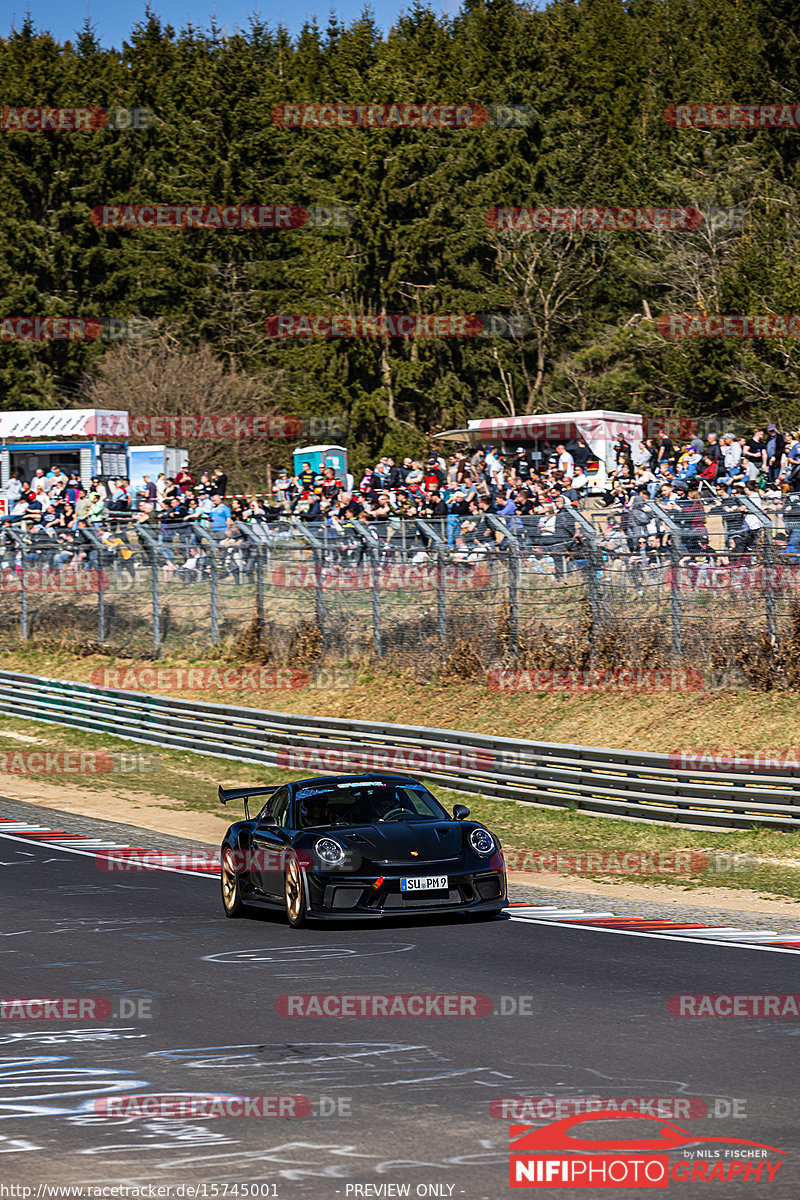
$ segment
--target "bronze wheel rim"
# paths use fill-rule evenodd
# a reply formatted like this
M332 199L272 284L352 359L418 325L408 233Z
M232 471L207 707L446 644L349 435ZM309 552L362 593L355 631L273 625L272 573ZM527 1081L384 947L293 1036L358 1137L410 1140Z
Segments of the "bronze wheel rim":
M237 889L237 883L233 858L232 854L228 849L223 856L221 871L221 875L223 902L227 910L232 909L236 901Z
M302 882L297 861L293 860L289 865L287 870L285 890L287 912L292 920L296 920L300 917L302 909Z

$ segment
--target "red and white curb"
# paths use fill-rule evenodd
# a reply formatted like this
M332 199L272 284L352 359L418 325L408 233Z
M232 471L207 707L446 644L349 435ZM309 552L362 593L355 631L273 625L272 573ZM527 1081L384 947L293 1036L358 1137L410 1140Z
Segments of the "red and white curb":
M522 902L512 902L509 908L509 919L532 924L556 926L641 937L737 946L790 953L800 953L800 932L793 934L780 934L775 931L742 930L736 926L716 927L694 922L632 916L618 916L611 912L532 905Z
M208 861L195 860L191 850L163 850L132 847L105 839L73 834L44 825L0 817L0 837L24 843L42 845L97 859L100 854L111 859L115 852L120 854L120 862L117 869L121 871L136 869L132 856L139 856L142 862L140 869L151 871L158 870L184 874L218 877L220 871L219 862L212 859L210 850ZM170 865L170 856L181 865ZM191 865L179 863L181 859L189 860ZM161 855L161 862L154 861L154 856Z

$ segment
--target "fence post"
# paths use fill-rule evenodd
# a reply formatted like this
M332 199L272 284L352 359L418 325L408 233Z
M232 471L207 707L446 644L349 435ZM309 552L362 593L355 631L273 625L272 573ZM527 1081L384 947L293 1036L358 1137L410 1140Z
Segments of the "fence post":
M767 630L767 636L774 645L778 641L775 587L774 552L774 534L772 521L746 493L736 497L751 514L755 515L761 524L764 540L765 590L765 610Z
M435 548L437 571L436 580L437 602L437 638L438 644L442 649L446 643L446 594L443 570L447 547L444 541L427 521L416 518L415 523L417 530L421 532L427 541L427 545Z
M160 603L158 573L158 544L141 523L136 529L137 537L147 546L151 578L152 617L153 627L153 654L156 659L160 656L161 639L160 624Z
M509 549L509 575L508 579L509 595L509 650L512 656L516 657L519 652L519 626L518 595L520 575L520 552L516 534L512 532L501 518L493 514L487 514L487 520L491 527L503 534Z
M218 544L209 531L198 525L195 531L207 548L210 562L210 622L211 642L215 645L219 639L218 586Z
M23 641L28 640L27 596L25 577L26 568L24 559L25 553L24 540L19 532L9 525L7 529L15 544L15 559L19 566L20 592L20 636Z
M322 541L314 534L297 518L291 518L289 523L297 534L311 547L314 566L315 588L315 617L321 643L321 656L325 653L324 593L322 579L325 563L325 555L326 543Z
M570 511L575 520L576 524L582 531L588 548L588 582L589 600L592 613L592 625L590 633L592 655L594 655L596 635L604 620L605 611L600 580L598 577L601 571L602 561L597 542L597 532L593 523L573 506Z
M374 534L364 522L356 521L354 527L361 538L369 546L371 559L372 624L373 628L373 648L377 659L382 658L381 614L380 607L380 558L381 546L379 541Z
M264 562L267 555L267 547L262 537L258 536L249 524L242 521L236 521L237 526L247 539L255 548L256 584L256 612L259 628L263 631L265 623L264 584Z
M94 545L97 555L98 568L97 572L98 586L98 641L102 643L105 639L105 605L103 579L103 556L109 554L107 548L97 535L94 530L86 526L84 530L84 535Z
M647 507L656 512L670 534L671 542L671 612L672 634L672 656L674 665L680 668L682 657L682 620L680 588L681 584L681 570L679 562L682 531L677 522L671 518L658 501L650 500Z

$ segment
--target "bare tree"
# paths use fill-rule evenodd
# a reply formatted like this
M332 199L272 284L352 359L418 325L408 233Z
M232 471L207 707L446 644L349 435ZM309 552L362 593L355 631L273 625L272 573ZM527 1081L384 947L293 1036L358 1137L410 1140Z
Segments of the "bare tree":
M521 341L520 367L527 386L526 414L532 413L541 398L547 362L552 357L556 334L575 323L582 315L580 300L605 268L608 256L608 242L600 236L582 229L569 229L528 232L501 230L492 236L498 273L507 291L511 311L528 319L534 340L533 367L529 367L524 345Z
M76 406L103 409L127 409L132 415L153 416L230 416L282 413L279 375L268 381L243 373L218 359L207 345L194 349L179 344L165 332L157 331L139 341L126 342L113 347L106 353L95 374L86 377L75 402ZM190 469L199 470L218 464L244 489L253 488L263 492L267 468L285 462L287 442L268 439L249 439L243 447L238 439L216 439L202 438L189 442Z

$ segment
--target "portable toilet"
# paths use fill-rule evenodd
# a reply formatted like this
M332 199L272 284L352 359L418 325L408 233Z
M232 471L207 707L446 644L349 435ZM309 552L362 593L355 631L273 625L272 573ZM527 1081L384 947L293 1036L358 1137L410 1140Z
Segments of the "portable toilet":
M304 463L308 462L312 470L319 474L327 466L333 466L336 478L342 482L343 487L347 487L347 452L344 447L337 445L316 445L298 448L293 453L293 474L297 475L302 469Z

